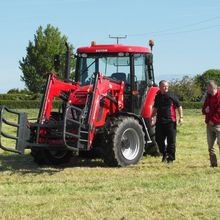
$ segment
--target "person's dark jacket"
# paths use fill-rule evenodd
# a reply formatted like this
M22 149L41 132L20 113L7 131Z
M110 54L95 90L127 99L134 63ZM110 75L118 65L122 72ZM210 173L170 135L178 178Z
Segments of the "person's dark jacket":
M164 94L163 94L159 91L158 91L155 97L154 107L153 105L153 107L157 109L157 123L166 124L172 122L176 122L176 108L179 108L181 105L177 96L175 93L171 92L170 91Z

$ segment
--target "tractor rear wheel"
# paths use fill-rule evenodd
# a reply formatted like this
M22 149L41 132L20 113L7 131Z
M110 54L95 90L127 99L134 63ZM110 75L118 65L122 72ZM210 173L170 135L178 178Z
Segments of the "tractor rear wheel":
M145 135L142 127L137 120L132 117L119 117L113 119L110 124L108 128L108 132L106 134L107 145L104 151L104 162L109 166L120 166L122 167L138 163L142 157L144 152L145 140Z

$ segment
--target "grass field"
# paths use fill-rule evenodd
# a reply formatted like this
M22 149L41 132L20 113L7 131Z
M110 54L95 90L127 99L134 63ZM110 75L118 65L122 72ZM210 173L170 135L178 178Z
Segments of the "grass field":
M81 160L74 157L70 163L61 167L40 167L35 164L29 154L22 156L0 152L0 219L20 219L24 220L29 219L69 219L108 220L153 219L157 220L162 219L220 219L220 168L210 168L209 164L206 141L204 121L202 116L199 110L185 110L185 125L178 127L177 142L177 157L175 163L171 165L161 163L161 158L149 157L144 157L142 161L137 165L125 168L107 168L101 160ZM30 110L29 113L33 115L36 113Z

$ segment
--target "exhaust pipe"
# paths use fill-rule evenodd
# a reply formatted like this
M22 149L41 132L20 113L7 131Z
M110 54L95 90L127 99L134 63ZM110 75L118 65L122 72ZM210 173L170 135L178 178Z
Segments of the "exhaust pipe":
M65 65L64 80L66 82L70 82L70 76L71 60L71 53L70 48L67 42L65 42L66 50L66 54Z

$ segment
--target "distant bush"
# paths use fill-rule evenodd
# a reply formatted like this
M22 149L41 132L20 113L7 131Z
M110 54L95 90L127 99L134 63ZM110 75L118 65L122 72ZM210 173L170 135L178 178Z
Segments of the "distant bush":
M185 109L201 109L202 107L202 102L182 102L182 107Z
M196 83L195 78L190 77L188 76L184 76L181 80L177 79L171 81L170 84L169 90L175 92L178 96L181 101L192 102L196 102L200 100L202 95L201 89L199 85L199 84Z

